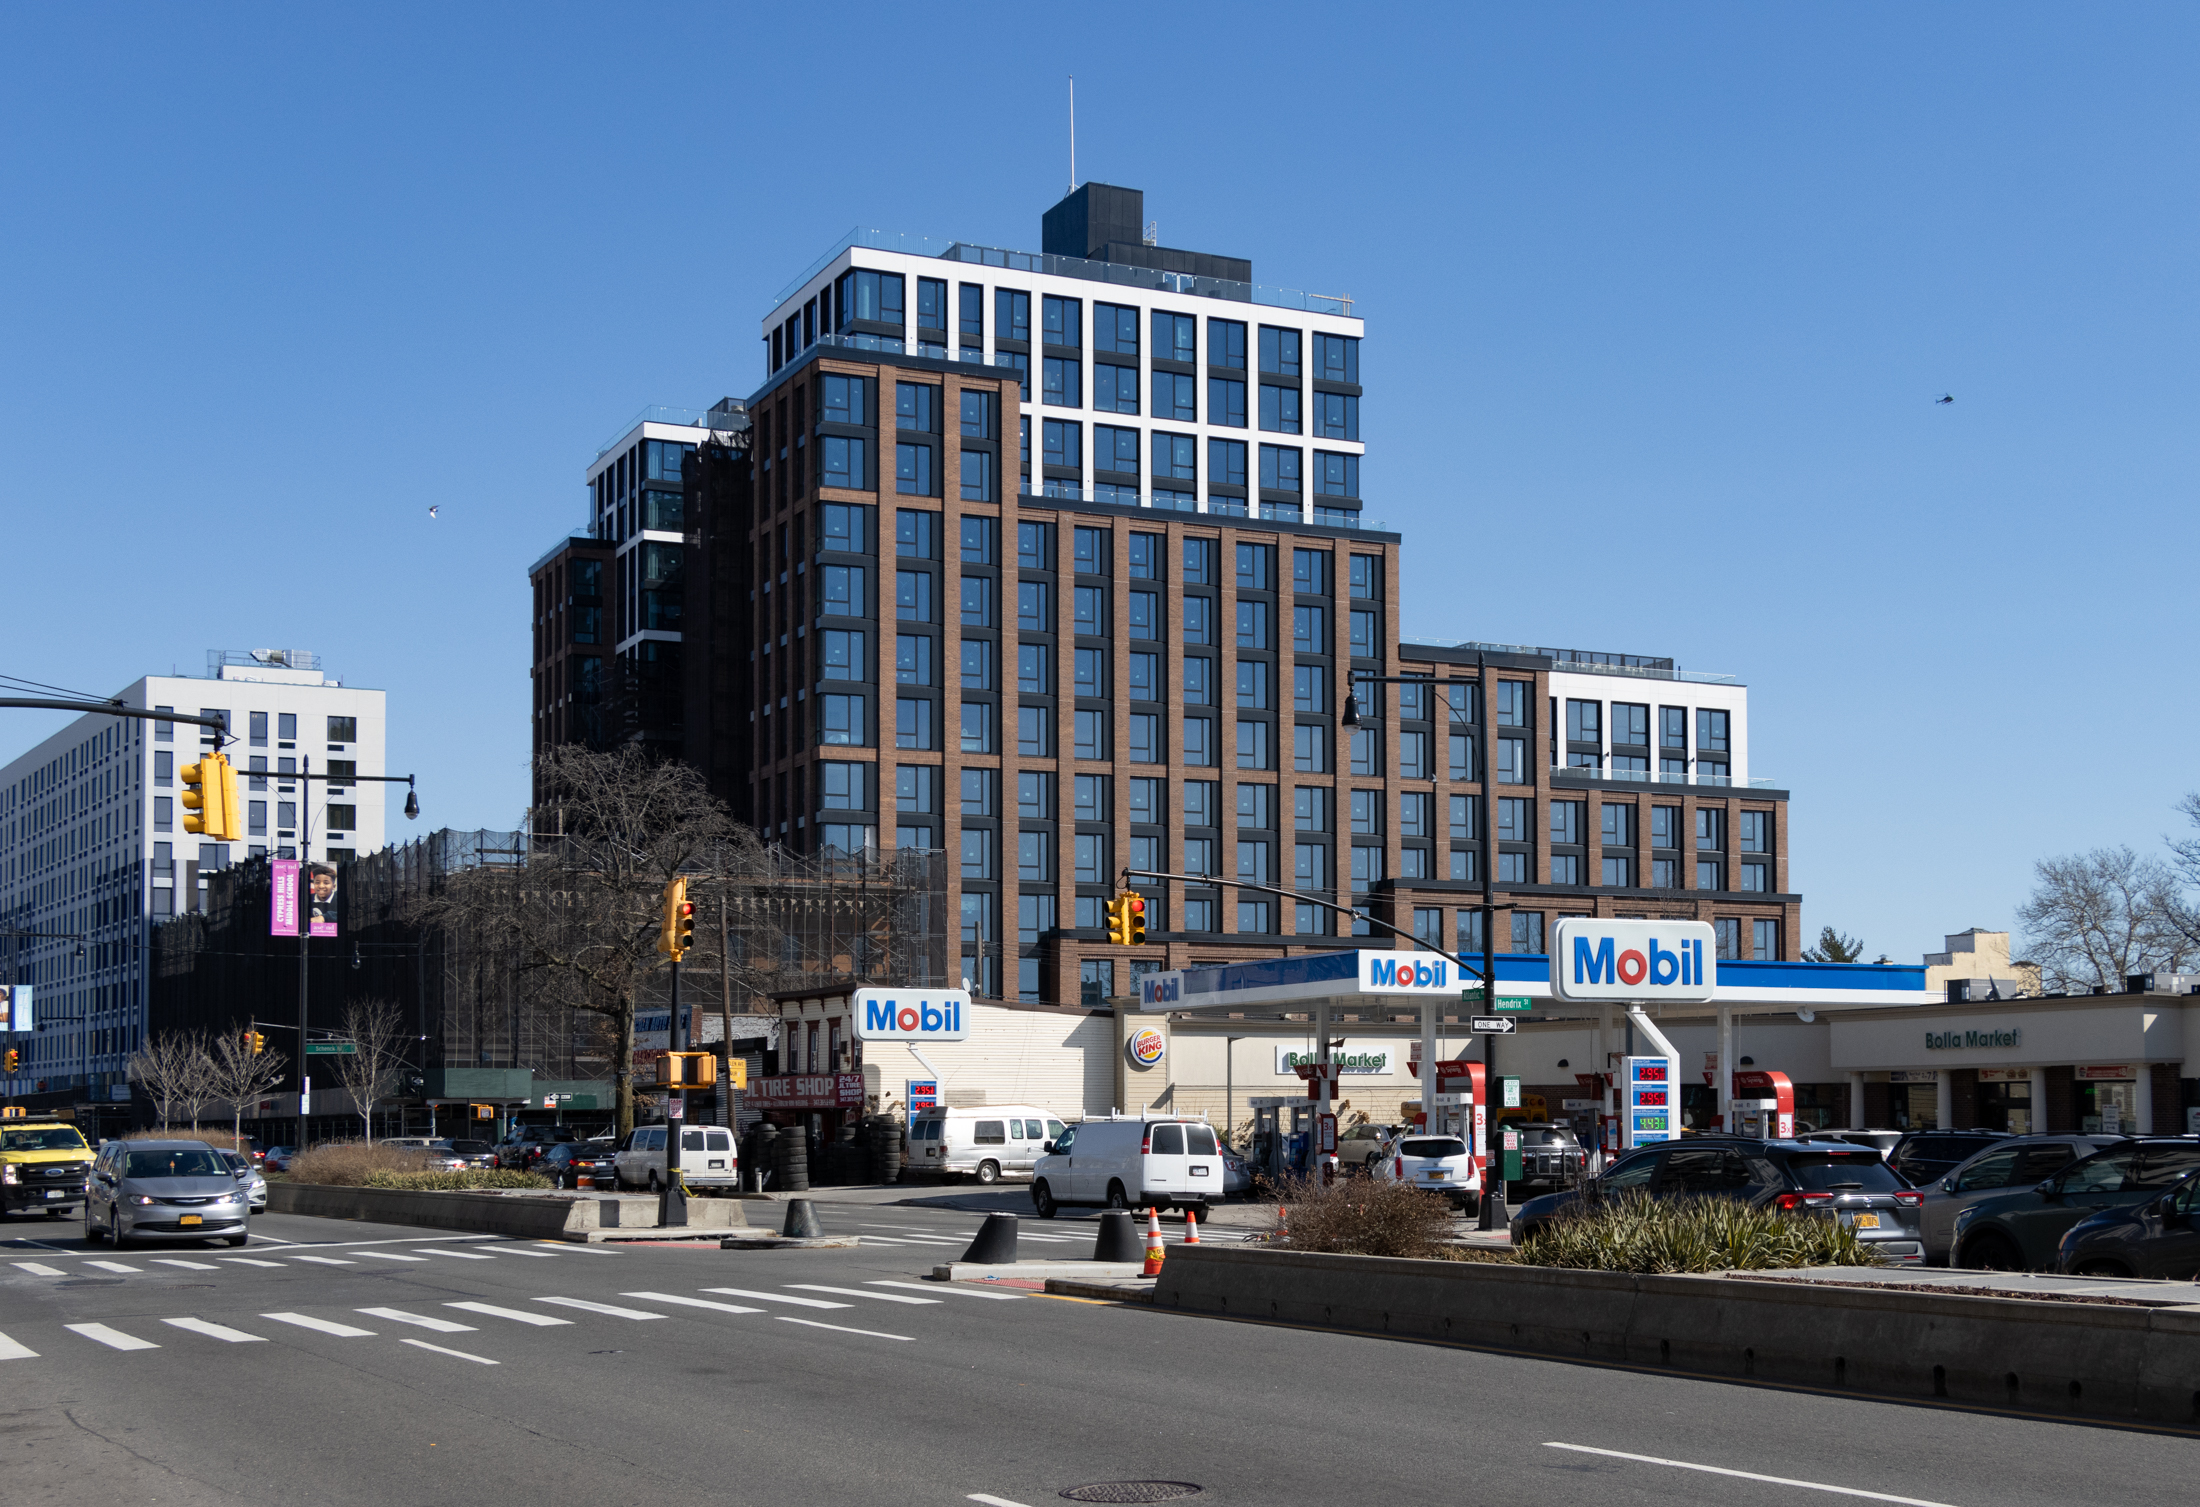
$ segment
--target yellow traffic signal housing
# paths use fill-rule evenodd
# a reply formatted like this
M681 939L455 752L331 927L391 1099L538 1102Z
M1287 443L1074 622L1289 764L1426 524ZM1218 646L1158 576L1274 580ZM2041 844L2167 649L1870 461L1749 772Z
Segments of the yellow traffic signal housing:
M183 823L185 830L219 841L238 840L243 834L235 771L220 752L202 754L196 763L183 766L178 772L183 788L181 800L187 812Z
M716 1055L709 1052L668 1052L659 1060L658 1083L662 1086L689 1088L714 1086L716 1082Z
M1122 898L1110 898L1103 907L1109 941L1118 945L1129 945L1129 918L1126 903Z
M478 1103L473 1103L471 1107L473 1118L481 1120L489 1120L494 1118L495 1113L493 1105Z
M1130 945L1143 945L1146 939L1146 903L1143 897L1134 893L1124 897L1123 903L1127 917L1128 941Z
M5 1070L10 1074L16 1073L20 1063L20 1053L18 1049L10 1048L5 1051Z
M264 1034L255 1030L249 1033L249 1047L252 1055L258 1055L264 1052L266 1048L266 1039Z
M692 916L693 908L686 898L687 881L683 878L675 878L666 884L662 893L662 909L658 950L675 961L679 960L692 939L693 925Z

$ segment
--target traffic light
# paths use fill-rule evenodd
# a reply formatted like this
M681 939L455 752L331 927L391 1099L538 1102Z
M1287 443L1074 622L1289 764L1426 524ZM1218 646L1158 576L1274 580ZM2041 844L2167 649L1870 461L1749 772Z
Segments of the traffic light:
M659 1061L658 1082L660 1086L690 1088L715 1086L716 1080L716 1055L709 1052L690 1051L686 1052L667 1052Z
M1122 898L1111 898L1105 902L1103 908L1108 938L1115 945L1129 945L1129 919L1126 901Z
M693 943L694 925L694 906L687 898L687 881L683 878L675 878L667 883L662 894L662 914L658 950L677 962Z
M248 1033L248 1041L251 1054L256 1056L264 1052L266 1047L266 1039L263 1033L253 1030Z
M183 823L185 830L222 842L242 838L242 824L234 770L221 753L203 753L196 763L183 766L178 773L183 789L181 800L187 812Z
M6 1073L12 1075L18 1070L20 1062L20 1050L11 1047L6 1050L4 1060Z
M1133 893L1123 898L1128 921L1128 941L1130 945L1143 945L1146 939L1146 903L1143 897Z
M478 1120L492 1120L495 1115L494 1105L480 1103L470 1105L473 1117Z

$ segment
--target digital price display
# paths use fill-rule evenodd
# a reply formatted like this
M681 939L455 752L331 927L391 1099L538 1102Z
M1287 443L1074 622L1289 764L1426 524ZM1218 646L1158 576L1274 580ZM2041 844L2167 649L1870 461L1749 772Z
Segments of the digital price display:
M1678 1136L1677 1122L1671 1111L1675 1104L1672 1089L1678 1071L1672 1059L1629 1057L1625 1061L1626 1100L1621 1128L1625 1147L1672 1140Z

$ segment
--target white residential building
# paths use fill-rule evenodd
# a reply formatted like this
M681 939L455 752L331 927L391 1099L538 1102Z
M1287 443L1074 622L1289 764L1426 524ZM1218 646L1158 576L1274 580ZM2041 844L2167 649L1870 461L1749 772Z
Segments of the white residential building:
M183 829L178 772L220 741L212 728L91 713L79 717L0 769L0 965L1 976L34 986L36 1031L10 1040L23 1057L7 1093L128 1098L124 1063L144 1037L150 926L197 905L196 876L249 857L268 856L340 861L383 847L386 786L301 781L298 774L377 775L385 773L385 693L329 679L305 651L210 651L206 676L147 676L124 688L114 698L126 707L223 717L232 734L224 749L237 769L244 838L235 844L204 841Z

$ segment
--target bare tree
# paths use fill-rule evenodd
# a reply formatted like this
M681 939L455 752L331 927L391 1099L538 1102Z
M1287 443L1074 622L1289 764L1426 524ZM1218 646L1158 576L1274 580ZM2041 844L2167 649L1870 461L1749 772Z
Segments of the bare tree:
M404 1055L410 1039L400 1009L393 1001L377 998L348 1002L341 1018L340 1034L355 1050L334 1055L336 1076L363 1117L365 1140L372 1142L372 1113L376 1104L393 1094L405 1065Z
M2177 933L2189 951L2200 951L2200 908L2182 892L2186 888L2200 889L2200 834L2183 838L2165 839L2172 855L2170 866L2177 883L2165 919L2167 925ZM2176 807L2196 829L2200 829L2200 792L2188 792Z
M2045 988L2064 991L2120 986L2128 975L2159 965L2175 969L2196 947L2176 922L2183 906L2172 869L2156 860L2143 858L2127 846L2041 860L2034 866L2037 882L2031 896L2016 910L2029 956L2040 964Z
M150 1036L127 1062L128 1077L154 1100L161 1128L170 1126L174 1104L185 1098L195 1075L200 1072L197 1061L205 1052L197 1033L168 1032Z
M241 1146L241 1122L244 1103L270 1091L281 1083L287 1067L287 1059L278 1052L253 1052L250 1032L228 1031L215 1036L211 1058L212 1087L216 1097L227 1100L232 1107L233 1142Z
M535 772L543 803L534 811L528 861L523 868L479 868L460 872L413 913L423 923L469 927L513 949L520 968L539 977L539 1003L604 1015L612 1027L617 1126L622 1133L633 1125L634 1018L641 984L668 961L657 949L664 887L674 878L689 874L699 889L708 876L734 868L762 874L770 863L755 832L735 824L694 767L677 761L657 762L630 744L605 753L567 744L539 756ZM713 934L699 926L693 962L715 964Z

